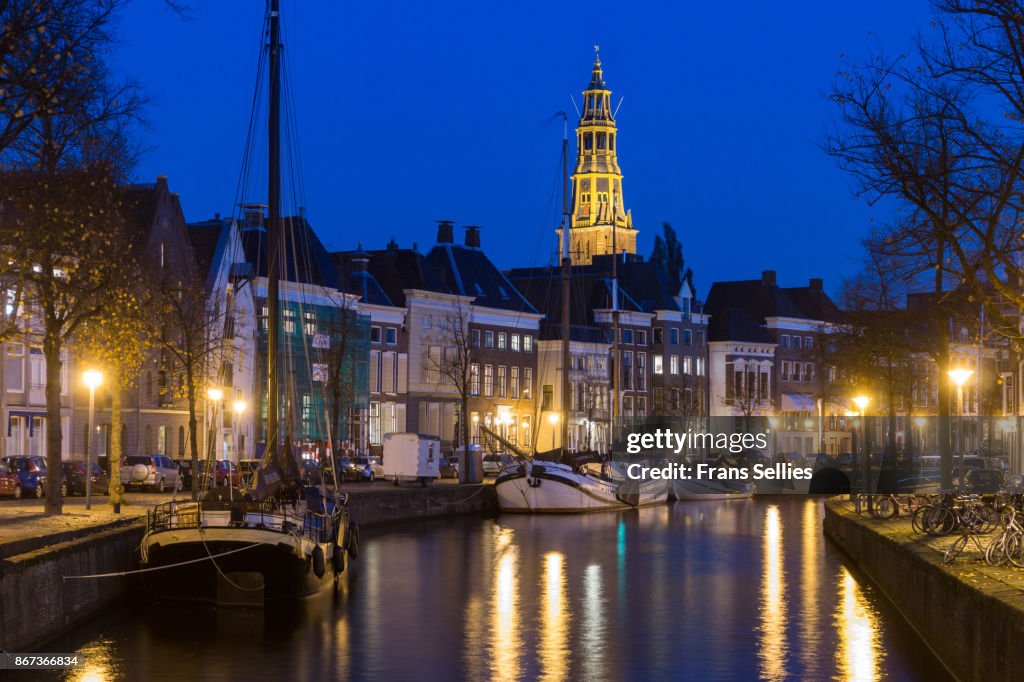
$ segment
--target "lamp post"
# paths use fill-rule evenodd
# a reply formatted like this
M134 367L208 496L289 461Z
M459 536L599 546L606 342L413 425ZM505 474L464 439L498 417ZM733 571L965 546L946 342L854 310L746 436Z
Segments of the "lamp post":
M860 395L852 399L858 409L863 425L862 437L864 454L864 460L862 465L863 487L865 493L869 493L870 467L870 452L868 440L868 431L865 412L870 400L867 396Z
M549 414L548 420L551 425L552 429L552 435L551 439L552 445L552 450L556 449L555 448L555 429L560 419L558 412L553 412Z
M956 424L956 447L960 451L959 458L960 462L959 471L960 469L959 483L962 487L964 480L964 455L961 441L962 439L962 431L961 418L963 411L962 403L963 401L963 394L962 389L967 380L974 374L973 370L960 368L947 371L949 376L955 385L957 390L956 395L956 417L958 417Z
M220 452L220 442L222 439L218 425L218 409L223 398L223 391L217 387L210 387L207 392L207 396L212 406L212 410L210 420L210 430L209 437L208 458L211 462L211 485L216 485L216 472L217 462ZM228 477L227 482L230 483L230 469L227 473Z
M86 492L86 509L91 510L91 482L92 478L91 459L91 450L90 446L93 435L93 427L95 407L95 388L102 383L103 376L101 372L97 370L88 370L83 373L83 381L89 389L89 406L85 444L86 468L85 472Z
M236 458L241 459L241 453L238 447L238 431L240 430L241 422L241 417L246 408L246 401L239 399L233 402L233 409L235 416L235 420L233 426L234 450L235 448Z

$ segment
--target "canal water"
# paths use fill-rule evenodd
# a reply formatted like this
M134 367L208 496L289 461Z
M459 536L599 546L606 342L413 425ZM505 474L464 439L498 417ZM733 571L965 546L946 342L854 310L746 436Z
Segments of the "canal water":
M712 680L943 680L947 674L890 605L850 567L823 536L821 500L791 496L742 501L678 503L631 512L556 517L506 516L490 520L471 518L419 523L365 535L358 564L333 593L329 591L294 608L247 611L140 601L111 610L48 649L84 652L88 667L63 675L70 680Z

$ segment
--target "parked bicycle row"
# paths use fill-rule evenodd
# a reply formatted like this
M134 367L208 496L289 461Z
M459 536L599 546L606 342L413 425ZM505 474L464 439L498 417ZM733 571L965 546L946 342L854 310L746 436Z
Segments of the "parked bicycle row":
M912 527L916 533L936 537L958 534L954 542L943 552L943 563L950 563L970 546L974 546L990 566L1001 566L1008 563L1024 569L1024 493L1003 493L987 496L946 492L937 494L885 495L860 495L856 501L859 510L881 520L893 518L901 514L911 517ZM981 536L991 536L986 544L982 544Z

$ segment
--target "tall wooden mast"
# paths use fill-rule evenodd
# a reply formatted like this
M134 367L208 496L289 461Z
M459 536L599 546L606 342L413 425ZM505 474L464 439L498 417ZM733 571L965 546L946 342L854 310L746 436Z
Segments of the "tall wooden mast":
M279 311L279 276L282 246L281 234L280 203L281 180L280 175L280 89L281 85L280 64L280 33L279 0L270 0L269 31L269 100L268 131L269 145L268 172L267 277L268 338L267 353L267 426L266 451L270 457L276 457L278 452L279 430L279 369L278 365L280 316Z

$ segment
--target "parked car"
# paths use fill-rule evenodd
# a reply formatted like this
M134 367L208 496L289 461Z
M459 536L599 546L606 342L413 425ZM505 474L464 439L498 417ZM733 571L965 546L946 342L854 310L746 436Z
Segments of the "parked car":
M122 485L126 487L146 487L159 492L163 492L169 489L178 489L181 484L181 477L177 466L168 456L157 454L153 455L132 455L125 457L122 463L120 475Z
M316 460L312 459L302 459L299 465L299 477L302 482L308 485L319 485L322 480L322 472L320 463Z
M186 490L190 490L192 486L193 474L194 474L191 459L175 459L174 462L178 469L179 475L181 482L182 489Z
M45 485L47 473L45 457L39 456L9 456L2 461L18 476L23 492L41 498L45 496Z
M225 486L229 480L232 487L238 487L241 482L241 473L236 463L228 460L218 460L215 464L215 482L217 486Z
M443 458L440 464L440 470L441 478L450 478L459 479L459 458L455 456Z
M1002 488L1004 481L1003 473L997 469L988 469L977 468L968 470L964 487L966 492L979 494L996 493Z
M241 475L241 486L250 489L254 488L256 483L256 474L262 462L260 459L245 459L239 460L238 465Z
M22 488L17 474L6 464L0 464L0 495L6 496L10 495L16 499L20 499L22 495Z
M510 455L504 454L488 454L483 456L482 461L482 468L484 476L496 476L503 469L513 464L514 460Z
M79 494L86 495L86 461L68 461L62 463L63 477L61 488L62 496ZM106 473L97 462L91 462L91 493L96 494L107 494L109 485L109 479Z
M369 457L355 457L353 458L344 460L340 469L342 474L342 480L349 481L364 482L362 481L372 482L377 478L377 474L374 469Z

